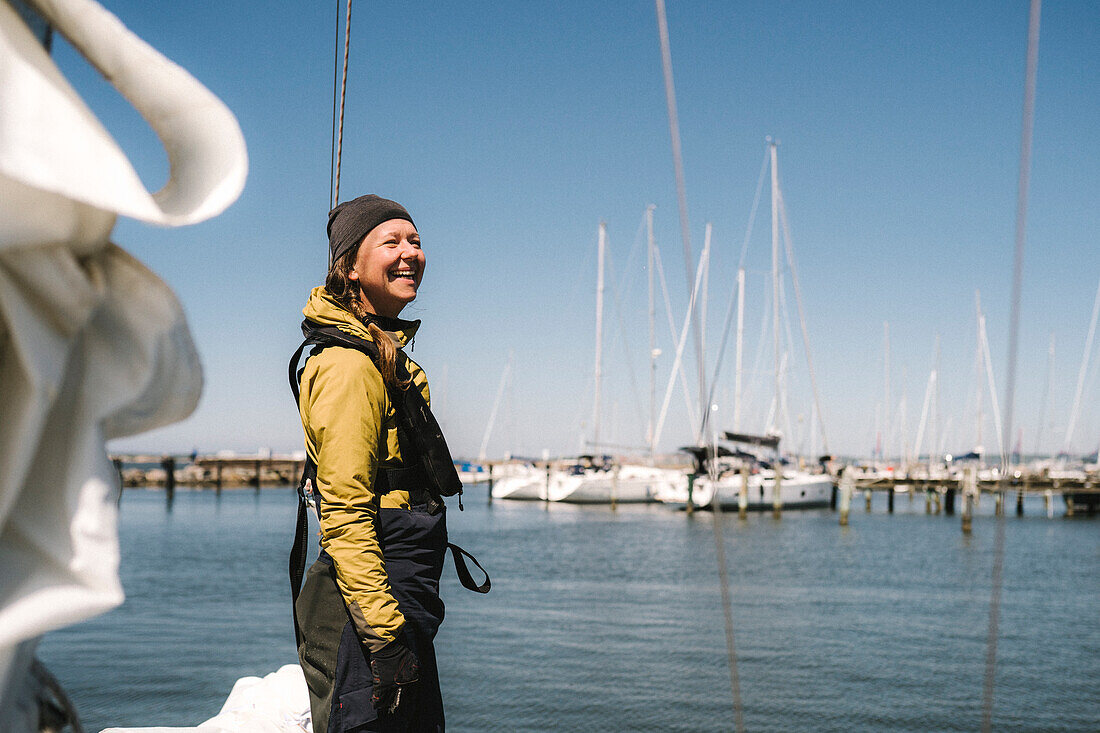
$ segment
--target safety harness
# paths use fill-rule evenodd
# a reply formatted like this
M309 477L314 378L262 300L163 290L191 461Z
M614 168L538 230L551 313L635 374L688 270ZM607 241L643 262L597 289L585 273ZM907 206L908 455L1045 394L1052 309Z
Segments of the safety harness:
M410 504L424 504L432 515L441 510L444 497L458 495L461 509L462 486L442 432L421 391L414 387L403 389L386 384L386 390L395 409L397 437L404 467L395 468L379 466L374 486L379 495L396 490L409 492ZM378 348L374 342L347 333L333 326L325 326L307 319L301 324L305 339L292 356L288 368L288 376L296 407L299 402L301 376L304 367L298 368L303 352L309 347L311 357L332 346L351 348L366 354L377 368L380 356ZM298 507L294 542L291 550L289 568L293 606L299 595L305 570L308 535L307 515L312 487L316 487L317 465L307 453L302 475L297 487ZM488 593L492 585L488 574L473 556L455 544L448 543L460 583L470 591ZM398 360L394 370L399 381L405 382L412 379L403 360ZM465 562L466 557L486 576L480 585L474 580ZM296 641L302 643L296 608L294 618ZM320 504L314 501L315 509L320 520Z

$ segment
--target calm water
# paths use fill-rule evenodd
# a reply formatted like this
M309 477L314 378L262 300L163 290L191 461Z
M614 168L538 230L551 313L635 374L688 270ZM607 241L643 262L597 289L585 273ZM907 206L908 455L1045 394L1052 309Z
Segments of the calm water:
M448 562L443 584L448 613L437 643L450 731L646 730L713 731L733 729L727 659L711 514L688 517L659 506L606 508L484 502L484 488L474 487L462 513L450 507L451 539L476 554L493 575L493 592L482 597L461 589ZM961 536L959 517L925 516L923 499L898 498L896 515L886 515L884 497L877 497L871 514L854 500L850 527L843 529L831 511L787 512L779 522L767 515L723 516L745 723L749 731L971 731L979 728L993 545L992 501L984 501L971 538ZM70 693L91 732L112 725L195 725L216 713L237 677L267 673L295 659L286 572L295 508L291 489L254 491L179 491L170 512L160 491L128 490L121 503L122 576L128 600L104 617L47 636L39 652ZM1008 516L994 724L997 730L1100 731L1100 521L1084 519L1047 518L1038 499L1023 519Z

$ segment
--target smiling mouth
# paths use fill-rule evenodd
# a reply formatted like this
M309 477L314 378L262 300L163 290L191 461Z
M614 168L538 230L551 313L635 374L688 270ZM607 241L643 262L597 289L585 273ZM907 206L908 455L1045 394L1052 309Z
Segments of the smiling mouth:
M392 270L388 273L393 277L399 279L405 279L411 281L415 281L416 269L400 269L398 270Z

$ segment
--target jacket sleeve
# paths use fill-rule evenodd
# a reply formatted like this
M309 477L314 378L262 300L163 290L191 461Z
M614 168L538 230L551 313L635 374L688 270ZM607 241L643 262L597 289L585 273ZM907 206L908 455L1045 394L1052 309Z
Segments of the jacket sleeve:
M385 418L391 405L380 374L367 356L352 349L332 347L309 359L303 372L300 405L308 448L313 448L318 469L317 488L320 512L321 544L334 561L337 582L361 642L374 652L396 638L405 621L392 594L375 525L381 500L374 490L375 475L385 452Z

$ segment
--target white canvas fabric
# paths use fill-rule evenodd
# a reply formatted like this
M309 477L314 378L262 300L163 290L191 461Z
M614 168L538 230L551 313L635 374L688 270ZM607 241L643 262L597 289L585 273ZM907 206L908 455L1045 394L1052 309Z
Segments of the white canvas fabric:
M312 733L312 728L306 684L300 665L291 664L263 677L245 677L237 681L218 715L194 727L109 728L100 733Z
M10 5L0 0L0 730L13 733L35 730L37 713L27 695L27 670L35 642L46 631L89 618L121 603L116 522L117 475L105 452L105 441L184 419L197 403L202 381L199 361L180 305L167 285L135 259L108 240L118 214L167 226L197 222L222 212L241 192L248 167L244 142L235 118L223 104L191 76L125 29L115 17L91 0L34 0L31 4L97 68L146 119L164 143L171 167L170 180L158 193L148 192L122 151L81 100Z

